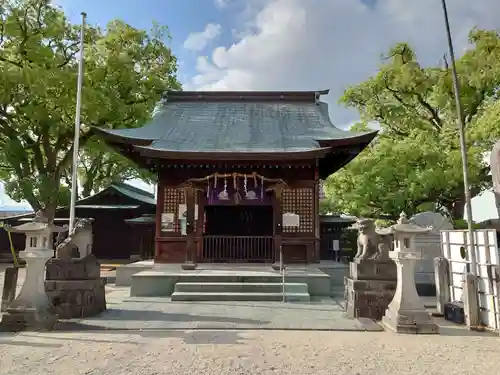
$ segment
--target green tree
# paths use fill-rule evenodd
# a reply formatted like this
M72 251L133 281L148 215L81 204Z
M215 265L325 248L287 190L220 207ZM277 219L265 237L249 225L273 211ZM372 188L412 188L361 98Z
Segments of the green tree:
M57 206L69 202L68 187L63 182L72 162L79 39L79 25L71 25L62 11L52 6L48 0L5 0L0 9L0 106L0 147L4 150L0 157L0 178L5 181L6 192L15 200L26 199L34 210L44 209L51 218ZM89 158L103 156L95 142L90 143L91 135L89 131L91 126L104 126L114 128L138 126L149 118L162 93L166 90L180 88L175 75L177 67L176 59L164 41L168 36L166 28L155 25L150 32L136 29L121 21L111 21L104 30L97 27L87 26L85 37L85 68L81 123L80 144L84 153L81 169L87 165ZM113 175L104 173L105 179ZM101 164L97 170L104 168Z
M436 139L427 132L414 131L402 140L395 140L382 135L346 167L329 178L326 184L333 210L358 216L373 217L385 217L395 221L403 210L409 215L425 210L445 208L452 213L457 204L456 196L462 197L462 170L459 150L451 147L443 141ZM483 160L480 152L472 151L468 153L471 172L470 181L483 181Z
M438 209L443 207L453 218L462 218L464 203L462 172L454 97L450 70L446 62L440 67L422 67L409 45L403 43L393 46L377 74L361 84L348 88L341 99L342 103L359 111L364 122L374 121L380 124L381 132L376 141L345 168L329 178L327 188L335 205L334 209L355 215L397 217L402 210L412 214L435 204ZM494 104L498 97L498 89L500 82L500 35L492 31L472 30L470 36L471 48L456 62L462 91L463 114L467 135L471 192L475 196L490 185L489 169L484 162L484 152L489 150L495 137L485 138L485 134L494 127L492 120L497 110Z
M149 183L154 183L157 177L151 172L147 170L139 168L131 161L108 147L103 141L93 137L86 143L85 148L79 154L79 161L78 176L80 188L78 196L84 198L96 193L104 189L113 183L122 182L133 179L139 179ZM67 186L71 186L71 166L63 172L63 180Z

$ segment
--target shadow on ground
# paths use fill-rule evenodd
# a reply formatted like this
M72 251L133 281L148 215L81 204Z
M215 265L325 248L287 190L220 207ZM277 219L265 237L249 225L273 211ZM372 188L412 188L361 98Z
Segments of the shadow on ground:
M88 321L96 320L97 321L103 320L112 321L153 321L176 322L217 322L239 324L251 324L260 325L270 323L267 321L241 318L204 315L195 315L183 313L169 313L160 311L146 310L122 309L109 309L98 316L85 319Z
M242 344L247 339L243 337L244 331L216 330L122 330L105 329L104 327L85 325L77 323L62 323L62 327L58 327L57 331L47 332L25 332L16 335L12 335L7 338L0 338L0 345L20 346L38 348L60 348L68 341L88 343L124 344L137 345L145 344L139 338L155 339L175 338L183 340L187 344L191 344L195 345L204 344L227 345ZM118 335L128 336L122 340L118 339L104 339L94 335L90 338L78 337L68 335L63 331L76 332L106 333L114 337Z

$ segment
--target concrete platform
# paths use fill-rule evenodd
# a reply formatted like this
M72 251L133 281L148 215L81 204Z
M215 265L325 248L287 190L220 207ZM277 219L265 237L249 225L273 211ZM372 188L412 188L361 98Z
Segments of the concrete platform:
M117 286L130 286L132 279L132 275L142 271L152 269L154 266L154 260L148 260L144 261L140 261L119 266L116 269L116 282L115 282Z
M226 264L200 264L196 270L189 271L181 269L180 264L158 264L148 270L140 271L131 275L131 297L167 297L173 295L176 283L268 283L281 284L282 280L281 273L272 269L270 265ZM307 284L308 292L311 297L331 297L331 287L330 276L322 271L315 265L290 265L285 273L285 283Z
M198 329L231 330L312 330L347 331L380 331L384 329L378 324L368 319L350 319L345 316L343 308L337 301L330 298L315 298L308 302L297 302L291 303L255 301L251 302L226 301L208 302L176 302L167 297L128 297L128 288L118 287L116 291L111 293L109 299L113 303L107 311L98 316L82 320L62 321L57 329L62 330L96 331L100 332L117 330L127 332L138 330L145 334L162 330L194 330Z
M275 293L229 292L205 292L201 293L195 292L174 292L171 297L171 301L187 301L191 302L200 301L257 301L261 302L266 301L270 301L277 302L282 301L283 297L282 293ZM310 301L310 295L307 293L285 293L285 302L306 302Z
M284 283L284 290L285 292L283 297L283 283L251 283L229 282L222 282L192 283L178 282L175 286L174 292L171 296L171 301L283 301L284 297L287 302L305 302L310 301L310 296L308 292L308 285L304 283Z

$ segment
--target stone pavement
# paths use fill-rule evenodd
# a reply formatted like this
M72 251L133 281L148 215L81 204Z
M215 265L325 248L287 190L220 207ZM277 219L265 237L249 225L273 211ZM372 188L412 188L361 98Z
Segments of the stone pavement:
M108 310L99 316L83 320L76 320L61 322L58 326L58 330L145 330L188 329L280 329L325 330L348 331L379 331L383 329L377 324L368 319L348 319L343 315L343 300L326 298L307 303L253 302L171 302L169 298L158 298L130 297L130 287L117 287L110 283L106 288L106 294ZM22 285L26 269L21 269L18 288ZM3 270L0 270L0 289L3 285Z
M121 330L157 330L188 329L272 329L287 330L291 329L310 330L365 331L379 331L383 329L371 320L363 319L349 319L344 316L343 309L340 303L335 300L326 298L308 303L252 302L171 302L169 298L159 298L129 297L129 287L114 287L108 286L114 289L107 292L108 311L99 316L69 323L61 323L57 329L64 330L68 329Z

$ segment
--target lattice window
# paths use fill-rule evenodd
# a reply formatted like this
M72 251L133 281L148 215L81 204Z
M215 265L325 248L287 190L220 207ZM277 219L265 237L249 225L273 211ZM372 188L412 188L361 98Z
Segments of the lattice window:
M173 228L164 230L164 231L175 232L180 232L180 224L178 216L179 214L179 204L185 204L185 195L184 190L175 188L164 188L164 197L163 214L173 214ZM162 227L163 229L163 222Z
M283 232L290 233L296 232L307 233L313 232L314 226L314 189L310 188L298 188L294 189L284 189L282 196L282 213L290 212L299 215L299 227L283 227Z

